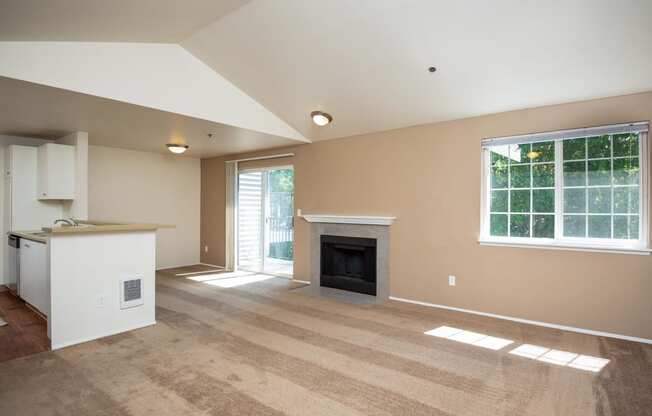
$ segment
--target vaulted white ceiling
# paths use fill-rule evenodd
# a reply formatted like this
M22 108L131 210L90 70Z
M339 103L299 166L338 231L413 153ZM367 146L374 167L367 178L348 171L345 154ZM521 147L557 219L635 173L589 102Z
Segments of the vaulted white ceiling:
M248 0L0 0L0 41L74 41L97 42L149 42L176 43L185 39L198 30L250 1Z
M36 53L26 54L33 60L12 74L0 71L0 75L91 94L301 141L333 138L530 107L652 90L652 0L558 0L544 2L537 0L255 0L251 1L179 0L106 1L100 0L0 0L0 40L50 40L178 43L203 63L196 65L173 45L114 45L131 53L106 55L107 45L94 44L90 56L100 61L76 60L78 71L63 84L48 73L68 73L55 64L83 49L84 45L69 45L65 54L40 44L47 51L44 62ZM335 121L322 129L313 125L308 116L313 109L331 113ZM129 85L121 89L99 86L103 79L111 85ZM40 71L29 67L48 62ZM426 70L431 66L438 68L434 74ZM128 71L137 62L138 71ZM214 71L200 69L205 64ZM20 53L13 56L21 63Z
M295 145L296 140L200 119L90 95L8 78L0 77L0 131L0 135L5 135L52 139L56 139L76 131L88 131L90 144L158 153L170 154L165 145L169 143L182 143L191 146L183 156L203 158Z
M0 76L13 78L139 105L275 135L306 141L304 137L294 129L181 47L176 44L71 42L0 42Z
M333 138L426 123L551 104L652 90L652 0L352 0L298 0L250 2L195 34L181 44L259 102L311 139ZM306 115L313 109L325 110L335 118L333 124L321 129L313 126ZM433 75L426 70L431 66L438 68Z

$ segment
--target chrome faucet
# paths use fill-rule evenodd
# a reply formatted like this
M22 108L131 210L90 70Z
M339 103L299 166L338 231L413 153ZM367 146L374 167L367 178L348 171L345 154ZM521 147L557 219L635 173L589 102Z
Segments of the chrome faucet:
M73 219L71 218L69 219L58 219L54 221L54 223L55 225L61 222L66 224L69 226L76 226L80 225Z

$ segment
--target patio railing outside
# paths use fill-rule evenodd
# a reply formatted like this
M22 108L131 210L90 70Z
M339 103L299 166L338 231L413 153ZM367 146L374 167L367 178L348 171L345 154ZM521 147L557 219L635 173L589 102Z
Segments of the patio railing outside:
M284 260L293 260L293 216L283 216L281 217L268 217L267 220L269 232L269 257Z

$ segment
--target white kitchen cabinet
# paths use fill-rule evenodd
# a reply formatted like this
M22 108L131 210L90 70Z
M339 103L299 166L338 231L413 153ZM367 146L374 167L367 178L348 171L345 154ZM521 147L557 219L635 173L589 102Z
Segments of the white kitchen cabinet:
M37 230L44 226L51 226L54 220L64 217L62 204L49 201L42 201L37 199L38 165L38 147L14 145L10 145L5 149L4 216L4 226L6 231L14 231Z
M38 176L37 195L39 200L70 200L75 198L75 146L51 143L42 144L38 149Z
M49 270L47 244L33 241L25 239L21 239L19 252L20 264L20 297L28 303L46 316L49 316L50 303Z

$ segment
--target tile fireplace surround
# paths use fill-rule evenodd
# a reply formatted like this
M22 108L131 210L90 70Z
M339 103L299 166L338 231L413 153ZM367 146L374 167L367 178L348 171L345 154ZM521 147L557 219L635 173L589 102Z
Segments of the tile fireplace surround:
M321 263L321 244L320 239L321 235L326 235L367 238L376 239L376 288L377 298L385 299L389 298L389 229L396 217L356 216L348 216L316 214L312 215L303 215L303 218L311 224L310 250L311 266L311 286L320 287Z

